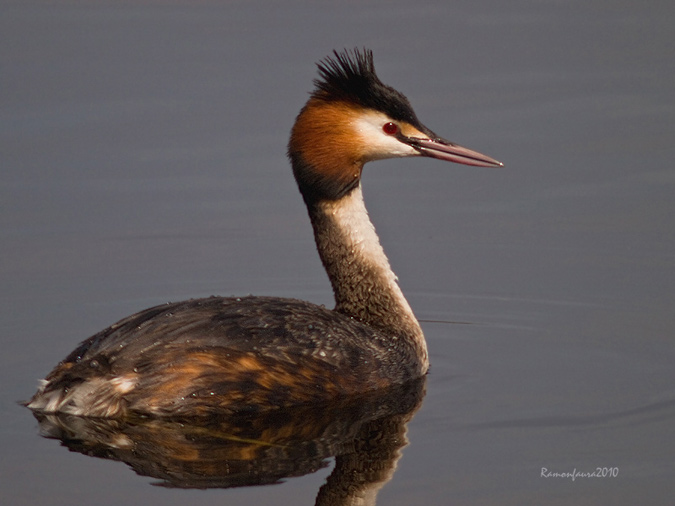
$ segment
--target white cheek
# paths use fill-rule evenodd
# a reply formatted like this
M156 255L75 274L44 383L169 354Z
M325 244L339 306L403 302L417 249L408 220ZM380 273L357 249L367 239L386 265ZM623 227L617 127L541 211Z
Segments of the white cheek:
M398 157L417 156L419 152L406 144L399 141L395 136L384 133L382 126L391 120L386 115L375 112L371 112L355 119L353 125L358 136L360 137L362 145L365 146L364 152L366 160L373 160Z

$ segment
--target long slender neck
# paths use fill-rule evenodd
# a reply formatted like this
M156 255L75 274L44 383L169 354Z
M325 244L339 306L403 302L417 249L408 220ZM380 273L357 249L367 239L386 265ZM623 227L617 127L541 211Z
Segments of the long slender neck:
M411 340L417 349L425 369L428 362L426 345L422 331L397 282L397 278L392 271L364 205L360 184L340 200L321 201L309 207L309 212L319 253L332 285L336 301L336 311L355 318L390 335Z

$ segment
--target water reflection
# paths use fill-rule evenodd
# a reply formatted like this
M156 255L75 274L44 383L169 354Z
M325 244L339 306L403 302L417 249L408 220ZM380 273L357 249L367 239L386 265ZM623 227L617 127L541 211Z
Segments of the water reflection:
M69 449L86 455L125 462L138 474L162 480L155 485L184 488L236 487L279 483L282 479L311 473L327 466L331 457L335 457L335 468L317 494L316 505L375 504L377 491L393 477L402 447L407 444L406 426L420 406L425 393L425 377L409 384L375 395L361 396L326 405L301 407L259 415L195 420L172 420L143 418L120 420L90 419L69 415L48 415L35 413L42 437L59 439Z

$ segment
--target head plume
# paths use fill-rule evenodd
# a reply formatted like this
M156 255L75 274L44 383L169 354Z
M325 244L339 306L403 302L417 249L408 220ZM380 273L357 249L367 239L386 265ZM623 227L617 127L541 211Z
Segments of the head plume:
M421 125L414 112L408 100L404 95L392 88L382 83L375 72L372 51L367 49L360 50L356 48L350 51L346 49L342 52L333 51L334 56L325 58L317 64L320 78L313 81L316 87L312 94L313 98L329 101L343 101L385 113L393 119L405 121L416 126Z

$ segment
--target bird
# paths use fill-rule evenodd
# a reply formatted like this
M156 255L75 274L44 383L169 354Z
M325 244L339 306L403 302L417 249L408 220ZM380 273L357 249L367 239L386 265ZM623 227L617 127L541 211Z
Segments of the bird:
M503 167L499 161L441 138L420 122L406 96L382 82L376 74L372 50L355 48L336 51L318 62L314 88L292 127L287 154L313 229L317 250L332 286L335 302L333 309L301 300L268 296L210 297L158 305L127 317L83 341L44 378L26 406L35 412L104 418L147 417L191 417L256 413L300 405L316 404L388 389L425 376L430 366L425 336L394 275L365 207L362 192L362 171L367 162L396 157L427 157L474 166Z

